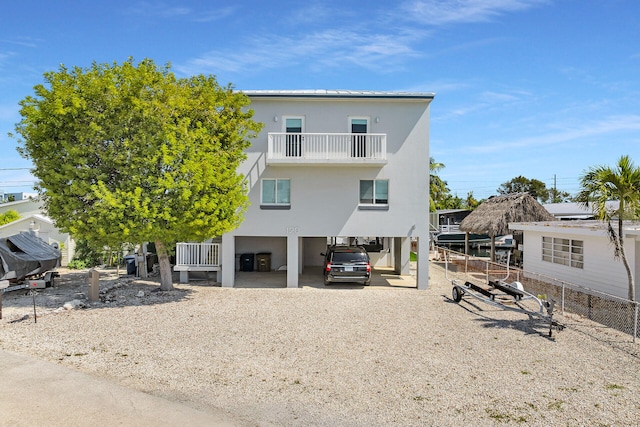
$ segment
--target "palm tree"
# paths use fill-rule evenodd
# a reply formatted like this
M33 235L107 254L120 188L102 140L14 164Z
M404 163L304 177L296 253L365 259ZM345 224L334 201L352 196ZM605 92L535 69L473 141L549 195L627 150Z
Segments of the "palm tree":
M591 201L596 218L607 222L607 227L609 238L614 247L614 257L622 260L628 276L628 298L635 302L635 288L634 277L625 254L623 240L623 219L637 219L640 215L640 167L636 167L629 156L621 156L614 168L603 166L590 167L581 177L580 181L582 189L577 196L577 202L586 207ZM619 205L617 209L608 209L606 202L610 200L619 200ZM613 227L612 222L617 219L617 230Z
M434 158L430 156L430 162L429 166L430 170L429 180L430 204L430 211L434 212L436 209L436 200L439 200L441 196L447 192L446 182L441 179L437 174L437 173L446 166L442 163L436 162Z

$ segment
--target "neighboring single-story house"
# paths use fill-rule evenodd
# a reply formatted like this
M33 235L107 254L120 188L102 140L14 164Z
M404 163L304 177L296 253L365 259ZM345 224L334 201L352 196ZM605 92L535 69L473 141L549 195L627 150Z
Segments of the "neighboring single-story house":
M75 250L75 243L68 233L61 232L54 224L52 220L44 214L40 200L31 198L17 201L4 203L0 204L0 214L12 210L19 212L20 218L10 223L0 226L0 237L7 237L22 232L31 231L47 243L58 246L62 254L61 266L66 266L73 257Z
M622 261L614 259L614 251L608 236L606 222L592 220L580 221L553 221L522 223L509 223L509 229L523 231L523 269L527 272L535 273L623 298L628 298L628 277ZM640 222L624 222L624 244L625 252L635 279L636 295L640 295L640 284L638 280L640 273Z
M552 203L544 204L543 207L558 220L586 220L595 219L595 214L590 206L585 206L579 203L571 202L566 202L562 203ZM619 203L618 201L610 201L606 203L607 209L613 210L617 210Z

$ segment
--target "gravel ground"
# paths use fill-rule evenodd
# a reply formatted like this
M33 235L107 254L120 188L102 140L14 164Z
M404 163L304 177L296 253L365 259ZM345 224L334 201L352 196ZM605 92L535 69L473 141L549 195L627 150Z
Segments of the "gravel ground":
M245 426L385 426L460 425L621 426L638 425L640 410L640 343L633 344L630 337L578 318L558 318L568 326L549 339L547 326L524 315L465 300L458 305L450 299L450 286L440 266L431 264L429 291L383 287L304 287L300 289L242 288L226 289L203 282L178 286L172 292L157 292L157 282L101 275L101 302L71 311L58 308L71 299L85 301L87 274L64 272L56 287L40 291L36 298L38 318L33 322L33 298L21 290L5 294L0 329L0 345L3 349L38 356L150 393L203 408L222 409Z

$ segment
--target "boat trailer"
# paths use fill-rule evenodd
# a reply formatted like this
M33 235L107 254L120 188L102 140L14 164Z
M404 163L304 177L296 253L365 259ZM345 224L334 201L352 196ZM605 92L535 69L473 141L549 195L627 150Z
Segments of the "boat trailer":
M562 331L564 326L553 319L555 301L540 298L524 290L522 285L519 281L507 282L509 275L509 265L507 259L507 276L503 279L487 280L487 284L479 285L470 281L464 281L457 279L448 279L448 258L445 253L445 275L452 285L452 298L458 304L466 295L493 306L506 310L518 312L528 315L530 319L537 318L549 323L548 337L552 337L553 330Z

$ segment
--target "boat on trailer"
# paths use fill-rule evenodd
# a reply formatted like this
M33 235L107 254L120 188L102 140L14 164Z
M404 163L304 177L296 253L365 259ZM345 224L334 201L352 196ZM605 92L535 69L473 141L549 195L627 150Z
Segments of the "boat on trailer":
M3 292L29 287L45 287L52 286L54 279L59 274L54 270L61 265L61 253L59 249L47 243L31 232L23 232L0 239L0 280L5 284ZM30 280L31 284L25 284L26 279Z

